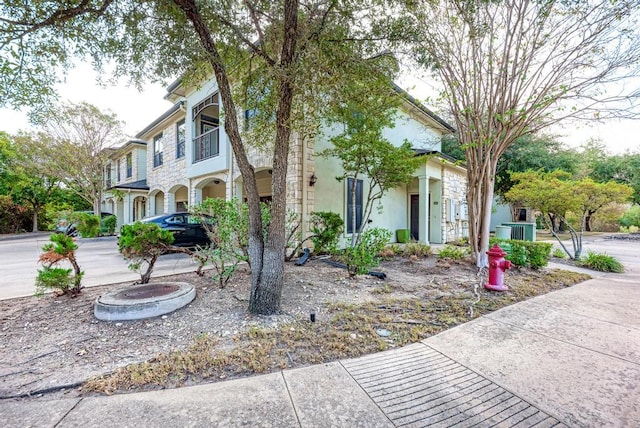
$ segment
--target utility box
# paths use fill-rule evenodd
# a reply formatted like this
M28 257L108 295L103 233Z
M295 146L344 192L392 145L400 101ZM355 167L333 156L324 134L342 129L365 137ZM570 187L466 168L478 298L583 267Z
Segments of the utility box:
M503 222L502 225L511 227L511 239L519 240L532 241L536 241L536 223L512 222Z

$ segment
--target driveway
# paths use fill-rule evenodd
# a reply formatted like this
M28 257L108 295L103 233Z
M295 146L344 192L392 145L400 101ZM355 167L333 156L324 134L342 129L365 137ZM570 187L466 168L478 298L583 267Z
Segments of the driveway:
M0 259L3 265L0 277L0 300L33 295L35 291L35 281L37 270L40 266L37 262L42 246L49 240L47 234L39 234L34 236L0 240ZM115 237L87 239L77 239L78 248L77 256L80 267L86 272L82 282L84 286L93 286L113 283L135 281L140 275L129 270L126 262L118 251ZM169 254L161 256L154 269L154 276L168 275L178 273L193 271L198 267L188 256L181 254Z

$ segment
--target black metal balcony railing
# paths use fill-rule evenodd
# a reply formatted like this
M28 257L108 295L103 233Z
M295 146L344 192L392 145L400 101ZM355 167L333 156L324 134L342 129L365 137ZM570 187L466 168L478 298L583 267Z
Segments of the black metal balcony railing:
M214 157L219 155L219 128L215 128L200 135L193 140L194 148L194 152L193 163Z

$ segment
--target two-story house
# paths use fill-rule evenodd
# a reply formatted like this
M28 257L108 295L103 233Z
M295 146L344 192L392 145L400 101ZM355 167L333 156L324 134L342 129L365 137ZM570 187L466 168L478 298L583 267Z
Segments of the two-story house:
M105 190L103 197L102 210L115 214L118 220L118 226L144 218L148 215L147 200L149 188L147 184L147 143L142 140L130 140L121 147L110 150L109 159L105 167Z
M243 198L242 180L221 120L221 105L215 79L201 86L191 88L178 81L169 86L165 98L174 103L172 107L138 134L136 138L146 142L146 199L146 215L185 210L189 206L210 198ZM411 142L418 156L424 156L425 162L415 173L411 183L388 193L381 201L382 211L375 211L371 218L373 225L393 230L409 229L413 238L422 242L440 243L454 240L466 235L465 170L440 154L442 135L453 132L452 127L396 86L396 92L403 100L394 128L385 131L385 137L394 144L401 144L405 139ZM341 172L339 160L314 155L330 145L329 138L340 130L327 127L314 140L303 143L294 136L291 143L287 181L287 208L301 216L304 230L308 230L309 214L315 211L332 211L341 214L345 220L345 238L352 233L351 216L351 198L348 198L348 180L340 182L335 179ZM271 154L256 148L248 148L249 159L255 168L260 198L267 201L271 198ZM357 186L356 205L362 205L366 186L359 182ZM137 218L133 211L121 217L119 210L114 210L121 222Z

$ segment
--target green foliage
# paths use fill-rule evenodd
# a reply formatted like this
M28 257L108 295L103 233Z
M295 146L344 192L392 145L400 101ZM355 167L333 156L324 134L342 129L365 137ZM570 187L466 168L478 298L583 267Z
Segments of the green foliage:
M42 269L39 269L35 284L36 288L36 296L42 296L47 291L57 289L65 294L74 283L74 279L71 274L72 270L71 268L50 267L45 265Z
M525 241L513 241L513 240L509 242L511 247L510 254L504 257L510 261L516 266L522 267L527 266L527 252L525 248L522 244Z
M25 225L29 223L29 212L27 208L14 202L12 197L8 195L0 195L0 233L16 233L24 229Z
M103 221L104 230L104 234L109 235L109 236L114 234L115 233L115 229L117 225L117 218L115 215L111 215L104 218Z
M69 222L76 224L76 228L82 237L87 238L93 238L99 236L101 232L100 218L96 215L91 214L84 212L75 212L69 215Z
M313 242L315 254L336 254L339 238L344 229L344 222L342 218L339 214L331 212L313 212L311 215L311 232L313 235L310 240Z
M144 284L148 283L155 263L160 255L167 251L168 247L173 243L174 238L171 232L160 228L157 224L136 222L130 225L125 225L121 228L118 243L119 252L129 261L128 266L130 270L139 271L141 275L141 283ZM146 263L147 268L144 274L141 270Z
M622 227L629 228L633 226L640 227L640 205L635 205L630 207L618 221Z
M84 273L80 268L76 259L75 252L78 247L75 243L72 238L63 234L52 234L50 237L50 242L46 243L42 248L43 253L39 256L39 261L44 267L38 270L38 274L36 278L36 295L41 295L47 290L52 289L60 294L64 294L68 293L73 297L80 293L81 289L81 281ZM57 265L62 262L66 262L70 263L73 269L60 268Z
M361 238L355 246L345 248L338 257L339 260L346 264L348 272L352 276L359 274L365 274L373 267L377 266L379 262L379 254L392 237L391 231L381 228L371 228L362 233Z
M457 260L461 260L468 256L468 249L466 248L459 247L448 245L440 249L437 254L438 258L443 259Z
M405 256L409 256L413 255L421 257L427 257L433 254L432 248L428 245L420 243L411 242L406 244L402 253Z
M581 258L578 263L581 266L591 269L604 272L609 272L620 273L624 272L624 266L616 259L612 256L606 254L602 254L589 251L586 257Z
M511 255L506 257L508 259L516 266L527 266L535 269L539 269L547 265L550 257L553 245L550 243L533 241L511 240L506 240L494 238L490 238L490 246L497 244L502 247L507 245L511 247Z
M568 257L567 256L565 252L560 248L554 248L551 255L556 258L559 258L563 259Z
M212 264L213 270L212 278L216 283L223 289L236 272L238 264L242 261L247 261L248 257L243 253L241 246L244 238L243 233L247 221L241 218L246 212L246 208L243 208L243 204L236 200L226 200L218 198L209 198L191 208L193 214L201 216L203 225L207 231L208 235L211 240L211 245L206 247L198 247L194 253L194 258L203 265Z

